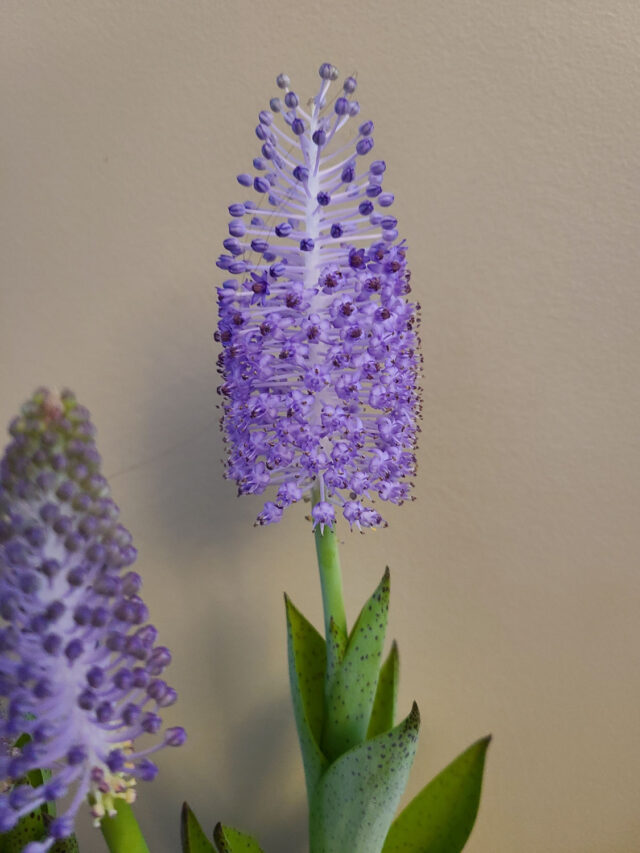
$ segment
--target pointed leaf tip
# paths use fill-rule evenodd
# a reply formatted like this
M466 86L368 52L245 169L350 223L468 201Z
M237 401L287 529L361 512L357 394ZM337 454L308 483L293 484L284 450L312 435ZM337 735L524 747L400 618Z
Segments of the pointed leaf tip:
M219 822L215 825L213 836L219 853L263 853L262 849L254 838L230 827L224 826Z
M364 605L349 636L343 658L327 685L326 712L322 737L322 748L327 757L334 760L347 751L365 740L370 723L378 684L388 616L390 588L388 570L374 592Z
M450 764L424 788L393 822L385 842L383 853L460 853L469 837L478 812L486 751L491 740L490 735L477 741Z
M182 806L181 817L181 835L182 853L214 853L214 848L201 827L194 813L185 801Z
M395 722L399 676L399 660L397 644L394 639L389 653L379 672L377 687L367 733L368 739L391 729Z

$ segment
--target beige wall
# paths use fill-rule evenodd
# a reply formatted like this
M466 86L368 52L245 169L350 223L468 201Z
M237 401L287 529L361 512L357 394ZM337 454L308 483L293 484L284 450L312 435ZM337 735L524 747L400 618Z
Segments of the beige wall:
M156 853L176 851L178 806L186 796L205 820L242 824L274 851L302 851L305 830L302 776L288 701L282 590L319 621L320 607L309 530L295 509L278 528L253 529L258 499L236 499L234 486L222 481L215 390L215 260L225 233L227 204L239 196L234 177L256 154L255 115L275 92L274 76L285 69L301 92L314 92L321 60L358 74L363 115L375 119L377 150L385 157L423 313L425 403L417 502L390 514L390 529L361 537L344 533L343 561L351 616L389 562L393 571L391 630L402 652L401 708L417 698L425 720L411 792L478 735L494 732L479 823L467 850L474 853L632 853L640 836L639 418L640 224L640 6L636 0L424 0L420 2L87 0L4 0L0 7L2 310L0 320L0 420L3 424L38 383L72 386L94 414L106 471L138 547L151 612L175 655L173 677L182 697L170 719L189 727L190 745L161 757L161 777L141 794L140 812ZM103 849L84 821L89 850Z

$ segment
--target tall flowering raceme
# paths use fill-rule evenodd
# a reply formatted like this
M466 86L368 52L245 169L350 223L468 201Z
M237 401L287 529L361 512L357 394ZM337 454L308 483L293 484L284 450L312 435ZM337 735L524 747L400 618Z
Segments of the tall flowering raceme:
M395 721L399 654L394 643L383 663L390 585L388 570L351 628L347 626L336 538L338 515L359 529L385 524L374 504L378 499L400 504L408 498L416 461L414 453L419 410L416 305L408 301L409 285L405 246L390 210L395 198L382 187L386 163L373 157L373 122L360 120L355 78L349 76L335 96L329 91L339 72L326 62L319 69L321 84L316 96L302 103L283 74L275 81L285 95L271 99L270 110L260 111L256 132L262 151L253 161L254 174L238 174L239 185L256 190L253 199L230 204L229 235L216 265L228 275L219 288L219 323L215 338L223 345L219 361L228 476L237 482L240 494L260 494L273 485L276 499L267 501L257 519L262 525L281 520L285 508L310 494L324 610L325 639L286 597L290 683L308 793L310 853L458 853L466 843L477 813L488 737L476 742L421 791L394 820L415 754L420 720L416 704L402 722ZM213 835L220 853L260 849L254 839L218 824Z
M229 478L237 481L240 493L261 493L270 485L278 486L275 501L267 501L258 519L263 525L279 520L287 507L318 486L319 497L312 509L314 524L333 526L337 510L356 528L378 526L384 519L371 504L376 498L401 504L408 496L415 465L418 354L415 327L416 306L405 298L410 291L405 242L398 239L397 221L391 212L394 196L382 189L386 163L370 156L374 146L372 121L360 121L355 78L348 77L336 97L330 92L339 72L327 62L320 67L321 87L306 110L284 74L276 79L285 96L272 98L269 110L260 111L256 134L262 147L253 162L254 174L238 174L239 185L255 190L254 199L230 204L229 235L216 265L230 275L218 290L220 318L216 337L223 345L220 363Z
M164 746L182 745L186 736L181 727L163 729L162 710L176 701L176 692L160 677L172 658L167 648L157 644L157 632L140 597L141 577L129 569L136 556L129 533L118 521L118 511L102 474L89 415L69 391L57 394L40 389L9 427L12 439L0 464L0 615L5 625L0 630L0 696L6 699L6 717L0 720L0 741L23 744L0 753L0 779L4 780L0 801L0 833L8 833L20 819L38 807L71 795L66 811L50 821L47 836L26 846L27 853L40 853L73 832L75 814L87 797L97 826L105 815L115 815L117 801L133 802L138 780L153 780L158 769L149 756ZM51 772L37 788L30 785L28 776L41 767ZM139 747L135 742L144 735L153 735L150 745ZM132 842L121 850L142 850Z

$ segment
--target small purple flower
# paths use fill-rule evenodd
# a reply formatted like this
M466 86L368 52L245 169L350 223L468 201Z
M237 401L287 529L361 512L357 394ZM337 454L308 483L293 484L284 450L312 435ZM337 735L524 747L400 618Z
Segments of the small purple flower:
M114 814L114 799L134 800L136 779L152 779L157 769L148 756L162 747L180 745L186 738L183 728L168 728L155 744L136 750L135 739L144 734L157 734L163 723L158 711L174 703L178 695L160 676L172 658L167 648L156 644L157 630L147 622L148 610L140 597L141 577L128 569L137 556L129 533L118 521L118 509L110 496L108 483L100 473L100 458L93 441L94 431L88 413L68 390L59 394L40 389L9 427L12 439L0 463L0 616L5 624L0 629L0 695L6 703L7 716L0 719L0 741L14 743L23 733L30 738L21 748L0 752L0 778L9 782L0 791L0 833L10 830L19 819L46 801L72 795L67 812L51 822L47 839L29 845L30 853L48 850L57 839L71 834L77 809L88 796L96 826L105 814ZM49 768L53 776L42 785L32 789L25 776L35 768Z
M219 325L214 337L224 345L219 359L225 440L228 448L227 477L237 482L240 493L262 493L270 485L278 488L275 502L268 500L257 519L262 525L280 520L283 509L317 487L320 498L312 512L314 524L333 526L337 507L350 524L362 528L386 523L370 505L378 498L400 504L407 499L416 465L415 448L419 404L416 305L405 299L410 291L405 241L398 241L397 220L387 209L395 198L381 189L386 166L383 160L366 161L374 146L372 121L351 128L360 108L354 98L356 79L346 78L339 97L330 99L327 92L339 73L327 62L319 70L322 85L306 110L284 74L277 77L277 86L285 91L284 101L271 99L272 112L261 111L256 129L262 156L253 162L266 171L262 176L238 175L239 185L257 189L260 198L230 205L229 237L216 266L232 275L219 286Z

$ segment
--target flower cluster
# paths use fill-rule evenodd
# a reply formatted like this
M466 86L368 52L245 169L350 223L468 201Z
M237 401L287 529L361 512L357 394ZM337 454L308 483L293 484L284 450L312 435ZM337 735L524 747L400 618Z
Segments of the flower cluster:
M5 783L0 794L0 832L5 832L42 803L57 800L74 791L68 810L50 823L47 839L27 845L28 853L39 853L73 832L74 816L87 796L97 825L105 813L114 814L114 798L135 799L135 781L153 779L158 769L148 756L165 745L180 746L186 738L183 728L166 728L163 737L144 749L135 749L134 740L145 734L156 735L164 725L158 711L176 701L176 692L160 677L171 658L169 649L156 644L157 630L147 622L148 611L140 596L140 575L127 569L137 557L128 531L118 523L118 510L100 473L100 459L93 440L94 430L87 412L69 391L58 394L40 389L9 427L13 439L0 463L0 614L5 626L0 628L0 694L7 706L6 718L0 719L0 739L15 744L19 737L22 746L0 754L0 777ZM27 774L38 767L53 771L48 781L36 788L28 783Z
M231 276L218 287L220 320L215 337L224 345L219 362L228 458L227 476L237 482L240 493L262 493L269 484L278 486L276 500L266 502L257 520L264 524L280 520L284 509L316 487L319 497L312 509L314 524L333 526L337 507L350 524L361 528L383 524L380 514L370 505L377 498L399 504L408 497L416 462L414 454L418 417L416 306L405 299L410 290L404 241L398 241L397 221L390 211L395 197L382 189L385 161L367 158L374 146L372 121L362 122L349 134L360 105L353 99L357 80L348 76L339 95L329 100L329 89L339 72L327 62L320 67L321 87L305 111L285 74L275 81L285 95L271 99L270 110L260 111L256 134L261 144L261 155L253 160L255 175L238 174L239 185L254 188L259 200L230 204L229 235L216 265Z

